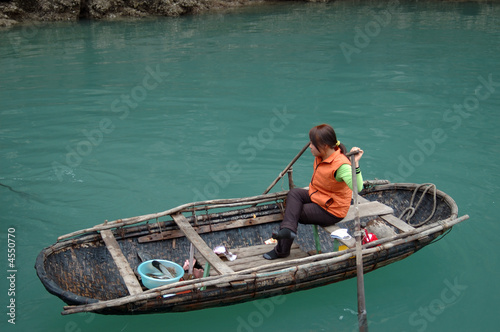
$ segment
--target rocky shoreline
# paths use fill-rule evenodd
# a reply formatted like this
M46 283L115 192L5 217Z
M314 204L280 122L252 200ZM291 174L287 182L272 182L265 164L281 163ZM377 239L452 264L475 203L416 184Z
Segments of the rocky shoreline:
M212 10L224 9L247 5L278 1L254 0L0 0L0 27L10 27L22 23L46 21L76 21L84 19L100 20L105 19L114 19L124 17L171 16L195 14ZM328 0L304 0L312 2L328 2Z
M122 18L135 18L155 16L178 16L194 14L216 10L221 10L244 6L291 1L314 2L331 2L339 0L0 0L0 28L8 28L21 23L28 24L35 24L39 22L70 21L75 21L87 19L92 20L110 20ZM499 3L500 0L423 0L426 1L471 2ZM387 2L400 0L379 0ZM359 2L364 0L346 0Z

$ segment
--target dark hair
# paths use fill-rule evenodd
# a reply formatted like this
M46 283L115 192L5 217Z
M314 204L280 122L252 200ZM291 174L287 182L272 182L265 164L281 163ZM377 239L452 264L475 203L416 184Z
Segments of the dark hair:
M312 128L309 132L309 137L312 144L317 148L326 145L336 150L340 148L342 153L345 154L346 150L345 146L341 143L337 147L337 142L338 140L335 133L334 129L330 125L326 124L322 124Z

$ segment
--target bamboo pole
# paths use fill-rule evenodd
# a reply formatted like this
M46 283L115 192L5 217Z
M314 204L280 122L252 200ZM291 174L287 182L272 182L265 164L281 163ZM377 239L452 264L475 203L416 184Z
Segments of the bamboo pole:
M361 240L362 238L358 202L358 198L357 177L355 163L355 155L359 153L359 150L350 153L352 176L352 188L354 201L355 215L355 228L356 250L357 283L358 307L358 324L360 332L367 332L368 330L366 307L364 286L363 263L362 245Z
M145 291L141 294L132 296L131 295L116 299L81 305L65 306L62 315L81 312L96 311L101 309L114 307L138 301L150 299L159 295L163 295L185 291L213 285L246 279L251 279L284 273L295 270L299 268L305 268L309 267L313 264L325 264L330 265L348 259L353 256L354 248L343 251L327 253L288 261L277 262L243 270L229 274L222 275L192 280L187 280L163 286L150 290ZM411 232L396 235L392 237L368 243L364 247L372 246L362 251L365 256L380 251L387 250L395 246L413 241L451 227L469 218L468 214L452 220L445 220L434 223L425 227L421 227L420 231L415 230ZM255 274L256 271L265 270L271 268L275 269L293 264L306 264L307 265L290 267L279 270L266 273Z
M193 275L194 267L194 246L192 242L190 244L189 262L188 274L191 275Z
M285 168L278 176L269 186L263 193L263 194L267 194L274 186L287 172L292 166L300 157L307 149L310 145L310 142L308 142L301 150Z
M197 210L203 210L238 206L256 204L284 198L286 195L287 191L273 193L241 198L221 199L202 201L184 204L162 212L150 214L107 222L85 229L77 231L58 237L57 241L59 241L82 234L131 225L150 220L182 212ZM203 207L196 208L201 205Z
M133 302L151 299L156 297L174 293L178 293L191 290L194 290L201 287L205 287L215 285L219 283L226 283L255 277L252 275L223 275L216 279L208 281L203 281L202 279L194 280L197 282L184 285L179 287L179 283L171 284L177 286L175 289L170 289L167 291L160 291L156 288L154 292L144 292L132 298L129 296L111 300L77 306L65 306L62 313L63 315L89 311L93 311L124 305Z

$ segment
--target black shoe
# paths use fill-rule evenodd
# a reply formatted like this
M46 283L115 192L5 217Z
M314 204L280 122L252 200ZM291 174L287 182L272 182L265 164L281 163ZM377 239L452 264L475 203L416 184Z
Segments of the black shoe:
M279 258L275 250L274 249L269 252L264 254L263 253L263 257L268 260L273 260Z
M291 240L295 239L295 238L297 234L291 230L287 228L282 228L278 233L274 233L272 234L272 238L278 240L287 239L291 239Z
M263 254L263 257L268 260L272 260L280 258L285 258L289 256L290 254L291 253L286 254L278 255L274 248L273 250L267 253Z

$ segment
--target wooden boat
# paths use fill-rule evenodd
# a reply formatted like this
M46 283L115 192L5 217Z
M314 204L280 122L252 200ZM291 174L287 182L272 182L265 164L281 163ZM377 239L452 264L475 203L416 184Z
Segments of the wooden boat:
M287 191L275 193L237 199L224 199L185 204L163 212L109 222L60 237L56 243L44 249L37 258L35 267L39 278L48 291L67 303L62 314L90 311L103 314L136 314L186 311L235 304L330 284L356 276L356 259L352 241L342 241L350 248L338 251L338 244L329 233L343 227L352 235L354 231L354 205L345 219L336 225L324 228L301 224L290 257L269 261L261 256L275 245L265 243L278 228L283 216ZM374 182L366 181L358 199L358 211L361 222L378 240L364 244L362 250L364 272L369 272L407 257L435 240L469 216L458 217L457 205L451 197L431 185ZM190 252L205 269L204 277L184 280L149 290L143 287L136 270L144 255L181 264L190 258ZM233 261L229 261L214 253L213 248L222 245L238 257Z

